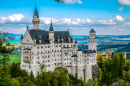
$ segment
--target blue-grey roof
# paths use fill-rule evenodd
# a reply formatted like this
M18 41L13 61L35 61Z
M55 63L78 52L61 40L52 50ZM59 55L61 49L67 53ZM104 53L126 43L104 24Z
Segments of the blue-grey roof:
M36 44L49 44L50 43L49 40L49 31L41 30L28 30L30 35L32 39L32 40L36 39ZM63 43L69 43L68 37L69 37L71 38L71 43L72 41L73 43L73 39L70 37L70 36L68 31L54 31L54 43L60 43L62 42L61 39L63 38ZM39 40L41 40L41 43L39 43ZM59 42L58 41L59 38Z
M96 51L94 50L84 50L81 52L86 53L96 53Z
M103 55L101 56L105 56L107 55Z
M76 43L77 43L77 41L73 42Z
M92 28L90 32L91 33L95 33L95 32Z
M32 50L29 48L25 48L22 50Z
M74 56L70 56L73 57L77 57L77 55L72 55Z

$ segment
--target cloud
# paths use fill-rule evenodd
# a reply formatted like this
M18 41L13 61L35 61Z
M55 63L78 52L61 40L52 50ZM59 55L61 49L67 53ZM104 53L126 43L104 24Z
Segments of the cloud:
M117 12L118 11L123 12L124 8L125 7L121 7L117 9L112 11L107 10L107 13L112 12Z
M118 15L117 15L115 19L120 22L124 22L125 21L124 18Z
M130 0L118 0L118 3L121 5L126 6L130 6Z
M122 7L116 10L122 12L124 8Z
M130 26L130 22L125 22L125 24Z
M76 3L80 4L84 3L80 0L64 0L64 3L69 4L76 4Z
M71 29L70 30L70 31L72 35L76 34L81 35L79 34L86 35L92 27L93 28L97 31L98 34L103 34L101 35L108 34L128 34L129 30L130 23L130 19L126 19L126 21L122 16L118 15L114 18L110 19L101 19L95 18L89 19L73 18L54 18L44 17L40 17L40 29L49 31L49 26L52 18L52 22L53 24L54 30L58 31ZM25 17L21 14L16 14L14 15L15 14L11 15L11 20L9 15L9 17L0 17L0 27L1 31L10 32L8 33L22 34L20 33L24 34L26 30L27 24L29 27L29 29L32 29L33 27L32 21L33 17ZM122 33L120 33L120 31L125 31Z
M14 14L10 16L9 15L9 19L12 21L21 21L22 17L23 18L25 17L21 14Z

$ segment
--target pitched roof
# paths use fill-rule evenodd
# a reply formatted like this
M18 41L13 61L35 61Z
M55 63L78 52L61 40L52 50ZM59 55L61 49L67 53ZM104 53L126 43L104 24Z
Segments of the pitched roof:
M49 40L49 31L41 30L28 30L29 33L32 39L32 40L36 39L36 44L49 44L50 43ZM69 33L70 32L64 31L54 31L54 43L60 43L62 42L61 39L63 39L63 44L64 43L69 43L68 37L69 37L71 38L70 42L73 42L73 40L70 36ZM41 43L39 43L39 40L41 40ZM59 38L59 42L58 41Z

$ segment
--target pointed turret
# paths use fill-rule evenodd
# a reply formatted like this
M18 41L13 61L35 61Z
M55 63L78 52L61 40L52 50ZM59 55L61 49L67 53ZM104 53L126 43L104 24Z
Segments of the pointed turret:
M50 27L49 31L54 31L53 28L52 24L52 20L51 19Z
M27 31L29 28L27 24L27 26Z
M35 9L32 21L33 25L33 30L40 30L39 27L40 20L38 14L36 4L35 5Z
M21 43L22 45L23 36L21 33Z
M35 4L35 9L33 17L34 19L34 16L38 16L36 17L39 18L37 10L36 3Z
M51 21L49 31L49 40L51 44L52 42L53 40L54 42L54 32L52 24L52 19Z
M21 39L23 39L23 35L21 33Z

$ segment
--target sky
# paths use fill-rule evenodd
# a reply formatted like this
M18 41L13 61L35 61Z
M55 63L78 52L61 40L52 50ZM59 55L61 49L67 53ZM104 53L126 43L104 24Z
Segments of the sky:
M56 2L53 0L0 0L0 31L2 31L17 34L24 34L26 31L27 24L29 27L29 29L32 29L33 27L32 21L33 15L35 8L35 2L36 4L40 19L40 29L48 31L51 20L52 18L53 26L55 31L66 31L69 29L71 35L88 35L90 30L93 28L96 32L97 35L129 35L130 33L130 0L63 0L64 2L65 3L60 3Z

